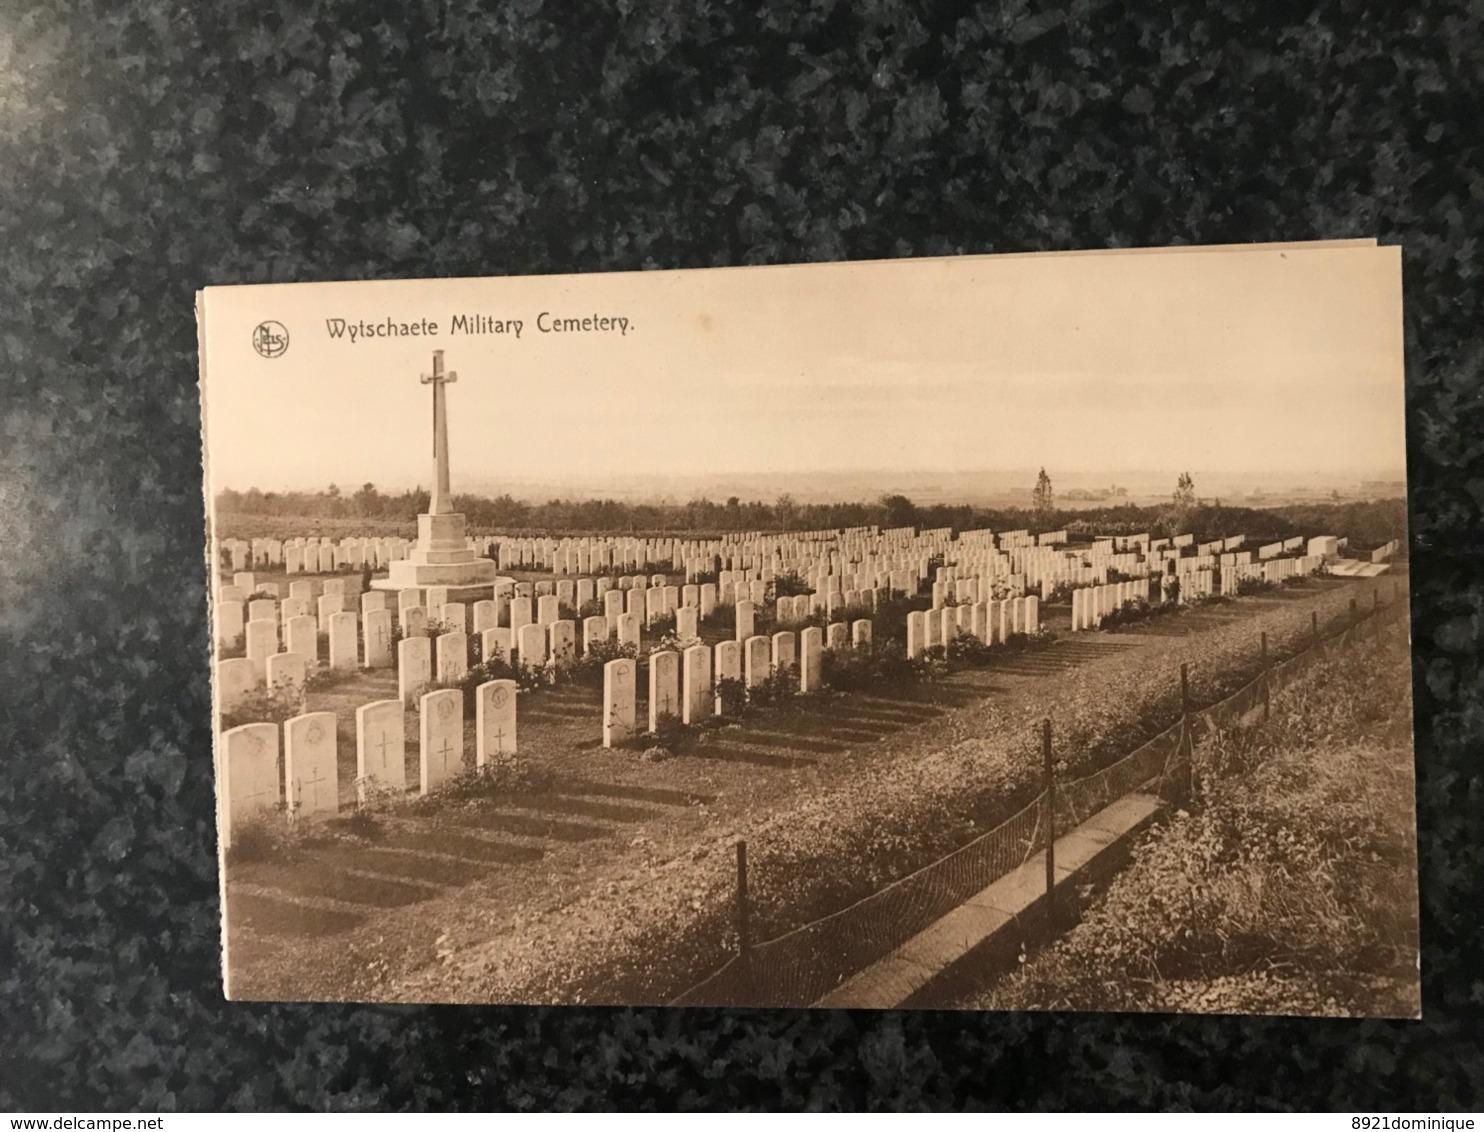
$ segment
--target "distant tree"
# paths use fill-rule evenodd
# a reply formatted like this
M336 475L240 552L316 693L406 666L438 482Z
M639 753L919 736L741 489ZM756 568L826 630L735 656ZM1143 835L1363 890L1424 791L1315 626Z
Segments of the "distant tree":
M919 521L918 507L907 497L900 494L888 494L881 497L879 502L885 513L886 526L891 528L916 527Z
M1173 497L1173 501L1176 508L1182 510L1187 510L1194 507L1197 503L1194 481L1189 472L1182 472L1177 481L1177 487Z
M362 517L372 516L379 512L379 494L373 483L367 482L358 490L353 498L356 514Z
M785 493L779 495L774 504L774 519L778 526L785 530L791 529L797 520L799 508L792 494Z
M1032 505L1039 525L1047 525L1052 521L1055 513L1053 488L1052 483L1044 467L1042 467L1032 494Z

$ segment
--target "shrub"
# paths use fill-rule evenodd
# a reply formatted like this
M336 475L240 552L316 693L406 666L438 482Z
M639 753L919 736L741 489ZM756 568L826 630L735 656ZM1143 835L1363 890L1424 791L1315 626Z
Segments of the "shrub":
M289 851L294 845L294 834L285 820L282 805L274 809L266 809L247 819L239 821L233 828L231 845L226 854L226 860L229 865L245 864L265 861Z
M806 595L813 592L812 586L795 570L775 576L772 585L774 601L778 597L790 597Z
M795 664L782 669L772 671L768 677L748 689L748 699L749 705L763 708L780 705L798 695L800 684L799 667Z
M304 683L304 690L308 692L325 690L346 682L356 677L360 670L356 668L334 668L327 666L315 666L307 672Z
M1247 577L1238 579L1235 591L1236 596L1251 596L1274 590L1274 584L1261 578L1251 577Z
M902 686L930 678L933 673L932 663L924 658L910 659L898 651L865 651L838 652L827 650L822 654L821 678L824 687L841 692L865 692Z
M724 716L733 717L743 714L748 702L748 691L744 681L737 678L724 678L716 681L716 694Z
M660 747L670 754L678 754L690 747L694 740L694 731L683 723L679 717L667 712L659 715L653 730L642 733L641 738L648 747Z
M610 639L605 639L589 645L587 650L567 668L567 675L572 681L587 686L601 686L605 664L616 659L638 659L638 650L635 646Z
M1184 607L1174 602L1148 602L1143 599L1136 598L1125 602L1104 616L1100 627L1106 631L1132 625L1158 617L1181 613Z
M304 712L305 702L303 690L296 688L292 685L280 684L270 688L259 688L242 697L233 708L221 714L220 729L227 730L244 724L265 722L280 724Z

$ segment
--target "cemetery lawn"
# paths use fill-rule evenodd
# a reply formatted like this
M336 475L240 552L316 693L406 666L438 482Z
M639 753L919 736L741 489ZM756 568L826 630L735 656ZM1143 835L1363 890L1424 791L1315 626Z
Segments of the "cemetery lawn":
M1396 630L1327 660L1273 697L1271 720L1216 735L1197 750L1198 789L1188 804L1148 834L1130 866L1097 892L1072 930L958 1006L994 1010L1051 1009L1409 1017L1419 1016L1417 888L1408 636Z
M992 828L1038 791L1041 761L1034 728L1051 715L1059 772L1077 777L1111 761L1172 722L1178 710L1178 665L1189 661L1195 701L1211 703L1252 676L1259 664L1258 631L1266 629L1274 657L1297 650L1308 637L1311 610L1328 626L1344 618L1352 595L1368 602L1375 584L1319 579L1305 586L1201 608L1115 633L1064 633L1045 647L891 694L812 697L713 732L691 752L650 762L637 751L601 748L600 690L569 685L521 695L519 770L484 793L397 802L367 820L345 816L310 827L279 853L229 866L227 933L232 998L316 1000L666 1002L727 960L731 951L735 840L748 840L754 937L764 940L847 905ZM353 801L355 706L396 695L391 673L361 674L311 695L310 710L334 710L339 721L343 806ZM407 780L417 783L415 714L408 716Z

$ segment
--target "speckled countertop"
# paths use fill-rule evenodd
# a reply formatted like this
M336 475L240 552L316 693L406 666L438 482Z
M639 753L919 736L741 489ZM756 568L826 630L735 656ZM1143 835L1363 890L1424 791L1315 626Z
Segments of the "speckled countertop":
M1331 1107L1405 1111L1480 1105L1480 1043L1481 701L1484 403L1481 397L1481 18L1477 4L1328 4L1269 23L1236 4L985 8L961 19L956 5L824 0L808 5L634 2L592 8L524 0L410 5L395 25L364 4L0 3L0 813L0 1108L683 1106L948 1107L1061 1106ZM219 980L193 291L209 283L621 269L1366 235L1405 247L1427 1021L1419 1024L1115 1017L407 1008L223 1004Z

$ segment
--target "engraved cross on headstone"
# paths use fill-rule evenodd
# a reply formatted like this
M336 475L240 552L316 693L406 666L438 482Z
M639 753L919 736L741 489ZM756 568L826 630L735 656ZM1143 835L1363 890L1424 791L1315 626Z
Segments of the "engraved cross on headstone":
M379 751L381 758L381 764L384 768L389 762L389 757L387 753L388 748L392 746L391 739L391 734L389 730L383 730L381 734L381 738L380 742L374 745Z

